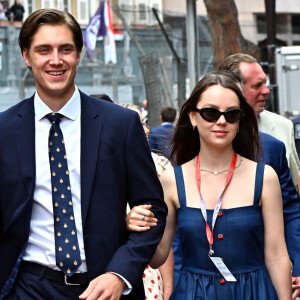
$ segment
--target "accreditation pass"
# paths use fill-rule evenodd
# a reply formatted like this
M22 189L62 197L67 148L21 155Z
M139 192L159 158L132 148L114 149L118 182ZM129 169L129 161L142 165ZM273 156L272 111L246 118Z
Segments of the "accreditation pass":
M212 261L221 274L222 274L226 281L238 281L235 278L226 266L220 257L213 257L209 255L209 257Z

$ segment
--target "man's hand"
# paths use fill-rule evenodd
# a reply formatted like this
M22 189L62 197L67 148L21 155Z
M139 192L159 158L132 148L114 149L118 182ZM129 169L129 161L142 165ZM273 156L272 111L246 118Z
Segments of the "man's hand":
M107 273L102 275L101 275L96 278L90 282L89 286L87 288L79 297L80 299L95 300L119 300L122 294L125 285L123 281L116 275L111 273Z
M292 277L292 291L293 289L292 299L294 300L298 297L300 297L300 276L296 276L298 277Z

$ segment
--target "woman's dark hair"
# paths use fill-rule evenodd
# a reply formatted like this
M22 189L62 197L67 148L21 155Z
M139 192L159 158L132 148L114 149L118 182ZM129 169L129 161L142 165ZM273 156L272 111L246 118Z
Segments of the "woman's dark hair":
M195 87L187 101L182 106L177 124L175 128L172 142L172 150L170 160L175 165L181 165L193 159L200 152L200 145L199 132L193 129L188 113L196 108L197 104L201 99L202 94L210 87L216 85L220 85L225 88L232 90L236 94L240 101L240 107L244 113L239 125L239 131L233 141L233 147L234 151L245 157L255 161L259 160L261 152L257 121L255 113L252 107L247 103L242 91L242 85L238 76L229 71L220 70L209 73L202 78Z
M112 99L106 94L90 94L92 95L88 95L91 97L104 100L108 102L114 103Z
M80 27L78 23L72 15L65 11L61 11L54 9L40 9L30 14L23 24L20 31L19 38L19 44L22 55L24 49L30 49L34 34L35 34L41 25L65 25L72 31L73 37L77 52L80 53L82 49L83 45L83 41L82 32Z

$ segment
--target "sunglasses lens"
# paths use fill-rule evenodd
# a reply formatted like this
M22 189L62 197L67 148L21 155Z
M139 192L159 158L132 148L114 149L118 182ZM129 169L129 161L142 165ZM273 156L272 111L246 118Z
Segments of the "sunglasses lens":
M225 114L225 118L227 122L231 123L235 123L240 121L242 115L242 111L238 109L234 109L227 111Z
M221 114L220 113L217 109L213 108L202 108L201 111L201 115L203 118L205 120L209 122L214 122L218 120Z
M215 122L219 119L221 115L224 115L225 118L228 123L235 123L239 122L243 114L242 110L240 109L232 109L225 112L220 112L218 109L214 108L203 108L199 110L198 111L202 117L202 118L208 122Z

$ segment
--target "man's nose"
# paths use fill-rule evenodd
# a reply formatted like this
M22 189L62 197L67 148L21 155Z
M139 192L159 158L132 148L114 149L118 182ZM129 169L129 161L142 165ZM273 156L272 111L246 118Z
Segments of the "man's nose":
M61 61L60 55L58 51L53 51L52 56L50 60L50 64L56 64L54 65L61 64L62 64L62 59Z
M266 84L265 83L263 89L262 93L267 95L270 94L270 91Z

